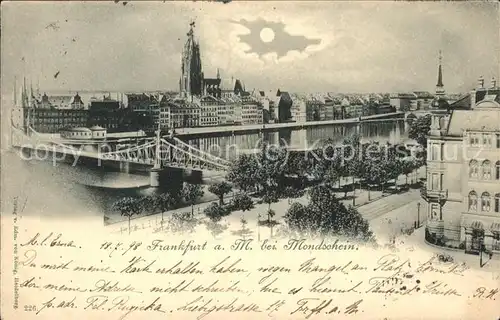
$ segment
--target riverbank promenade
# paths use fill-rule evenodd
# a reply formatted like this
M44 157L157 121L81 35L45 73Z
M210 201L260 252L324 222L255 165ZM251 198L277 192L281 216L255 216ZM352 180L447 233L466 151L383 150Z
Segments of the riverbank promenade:
M365 218L370 221L381 217L391 211L408 204L420 198L420 193L418 189L410 189L410 191L393 194L384 194L380 191L369 191L357 188L355 192L355 198L354 205ZM267 212L268 205L264 203L260 204L256 203L253 209L245 212L237 211L226 217L220 222L223 224L234 225L237 227L241 225L240 221L243 216L248 222L249 228L256 225L258 221L266 218L265 212ZM132 231L143 232L151 232L160 225L161 217L161 213L139 217L132 219L131 226ZM307 192L304 196L294 199L281 199L277 202L272 204L271 207L276 213L275 220L282 225L283 219L286 212L293 202L297 202L307 204L309 201ZM118 214L107 216L108 228L113 231L123 233L128 231L128 223L126 219ZM202 211L213 202L218 200L216 196L208 192L208 187L205 187L205 194L202 200L203 202L195 205L195 218L201 221L206 218ZM353 205L353 191L348 191L346 198L344 192L336 192L337 197L347 206ZM174 213L187 212L191 212L191 207L186 207L164 212L162 216L167 217ZM415 174L413 178L414 181L422 178L425 174L425 168L420 168ZM340 184L342 186L352 186L352 178L342 178ZM397 181L397 185L402 187L406 182L406 177L402 174ZM233 194L229 193L224 199L226 203L231 200ZM269 229L264 226L259 229ZM254 203L258 200L254 198Z

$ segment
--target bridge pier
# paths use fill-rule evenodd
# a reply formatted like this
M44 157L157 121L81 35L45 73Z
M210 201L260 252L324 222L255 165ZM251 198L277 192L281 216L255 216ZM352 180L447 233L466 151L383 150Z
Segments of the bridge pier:
M162 170L163 169L152 168L150 171L150 186L153 187L160 187L160 174Z
M120 172L123 173L128 173L126 174L130 173L130 163L126 161L120 161Z
M150 185L151 187L166 191L172 194L177 194L182 187L183 182L187 176L183 169L173 168L152 168L149 173L150 175Z

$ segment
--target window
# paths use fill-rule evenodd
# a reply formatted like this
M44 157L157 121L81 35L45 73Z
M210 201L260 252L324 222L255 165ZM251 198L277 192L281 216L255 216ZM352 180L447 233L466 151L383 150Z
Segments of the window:
M500 180L500 161L497 161L495 165L495 176L496 180Z
M500 193L497 193L495 196L494 204L495 206L494 211L498 213L500 213Z
M439 204L435 203L431 203L430 213L430 217L433 221L434 220L439 216L440 216L440 211Z
M496 146L499 150L500 148L500 134L496 134Z
M486 180L490 180L491 178L491 162L488 160L484 160L482 164L482 178Z
M469 164L469 177L472 178L478 178L478 173L479 169L478 166L478 162L475 160L471 160Z
M477 194L475 191L471 191L469 194L468 199L468 210L471 211L476 211L477 209Z
M439 154L440 148L439 144L431 144L431 159L429 160L440 160L439 158Z
M492 231L493 241L492 249L497 251L500 250L500 232L498 231Z
M471 145L474 146L478 146L480 145L479 141L479 137L478 134L471 134Z
M441 190L440 183L440 175L436 173L433 173L432 175L432 179L431 190Z
M491 138L489 133L483 133L482 135L483 141L483 145L487 146L491 146Z
M490 195L488 192L484 192L481 196L482 211L487 212L489 212L491 208L490 204L491 198L490 200Z

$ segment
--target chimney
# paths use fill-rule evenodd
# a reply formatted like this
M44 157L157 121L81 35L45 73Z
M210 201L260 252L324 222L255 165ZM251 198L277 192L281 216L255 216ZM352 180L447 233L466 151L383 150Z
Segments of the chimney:
M484 88L484 80L483 76L480 76L478 80L478 88L480 89Z
M491 86L492 88L496 88L496 81L495 77L492 77L491 82Z

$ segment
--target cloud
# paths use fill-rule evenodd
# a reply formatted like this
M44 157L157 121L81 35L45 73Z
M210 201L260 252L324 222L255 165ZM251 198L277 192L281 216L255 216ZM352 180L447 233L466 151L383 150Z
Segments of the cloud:
M317 46L321 44L322 40L318 38L310 38L303 35L293 35L285 30L286 26L283 22L272 22L261 19L253 21L243 19L233 22L246 28L249 32L245 34L240 34L238 37L241 42L247 46L245 52L250 54L254 53L260 56L276 53L277 59L284 57L290 52L304 53L306 49L312 46ZM272 30L274 34L274 39L269 42L265 42L260 38L261 31L266 28Z

